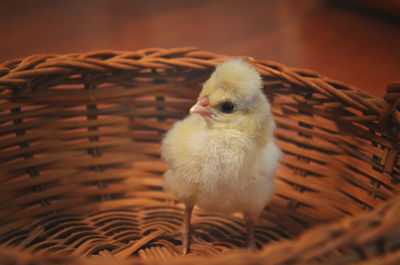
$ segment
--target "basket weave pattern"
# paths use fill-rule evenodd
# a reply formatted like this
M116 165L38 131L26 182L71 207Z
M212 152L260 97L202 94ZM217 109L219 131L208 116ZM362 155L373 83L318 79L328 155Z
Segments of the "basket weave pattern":
M229 57L187 48L171 49L148 49L131 52L102 51L83 54L52 55L46 54L8 61L0 65L0 246L0 259L24 263L21 257L25 255L40 263L58 262L48 256L56 255L67 263L77 258L117 260L120 264L174 262L204 262L204 258L189 256L207 256L235 251L213 258L213 262L223 264L228 259L240 263L299 264L322 263L339 264L363 261L367 263L399 261L400 231L400 206L399 191L400 169L398 159L400 85L392 84L383 100L358 89L320 75L314 71L289 68L276 62L260 61L246 57L263 75L264 90L270 101L277 125L277 143L285 153L276 176L278 191L262 213L255 230L257 245L266 247L260 252L237 251L246 239L241 217L210 214L195 207L193 219L196 235L203 244L193 242L191 255L175 260L181 251L180 238L172 235L182 226L183 205L162 189L162 174L167 168L160 160L160 140L175 121L184 117L195 100L202 85L217 64ZM328 221L332 224L312 228Z

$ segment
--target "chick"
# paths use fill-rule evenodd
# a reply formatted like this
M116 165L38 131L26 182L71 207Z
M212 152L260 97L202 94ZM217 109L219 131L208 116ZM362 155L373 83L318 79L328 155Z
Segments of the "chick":
M212 75L204 84L196 104L190 110L190 115L183 120L175 123L162 142L162 157L169 167L164 176L164 185L166 190L179 198L185 205L183 236L183 254L188 253L190 241L190 220L192 210L195 204L208 211L226 214L237 212L242 212L247 228L247 247L252 248L256 247L253 233L255 220L275 191L275 185L273 177L282 151L274 143L274 133L275 125L268 101L262 91L262 82L260 74L252 65L241 59L230 59L218 65Z

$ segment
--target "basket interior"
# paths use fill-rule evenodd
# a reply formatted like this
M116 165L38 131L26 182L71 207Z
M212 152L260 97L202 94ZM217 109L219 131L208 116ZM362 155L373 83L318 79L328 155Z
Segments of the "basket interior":
M186 116L202 86L216 65L228 57L187 49L148 49L135 52L99 52L86 54L52 55L38 55L5 63L0 67L8 71L0 80L0 157L2 166L0 172L0 244L29 250L34 252L64 254L82 257L109 255L116 259L138 256L143 258L166 259L179 255L181 251L180 237L171 236L182 227L183 205L171 195L163 191L162 176L167 167L160 159L160 140L175 121ZM276 140L285 155L276 174L277 193L266 206L256 225L255 236L259 248L283 239L292 239L309 228L346 217L358 215L393 197L399 189L399 173L397 139L387 126L382 126L380 114L385 107L385 102L360 90L322 76L312 71L288 68L280 64L249 59L263 75L264 90L270 101L277 125ZM210 255L241 248L245 241L245 230L240 214L229 216L211 214L195 207L193 219L196 237L204 243L192 243L192 255Z

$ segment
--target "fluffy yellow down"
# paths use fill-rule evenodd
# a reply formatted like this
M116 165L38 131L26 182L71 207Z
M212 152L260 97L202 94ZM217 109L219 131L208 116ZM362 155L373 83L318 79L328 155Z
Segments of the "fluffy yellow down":
M210 118L196 114L191 114L181 121L176 122L173 127L166 135L162 143L162 157L169 167L164 176L165 189L175 195L187 205L197 205L209 211L224 213L229 213L238 211L247 212L254 216L258 215L275 191L274 172L277 167L281 152L274 142L273 133L275 126L268 101L262 92L262 82L259 74L253 66L240 59L231 59L217 66L216 70L205 83L199 97L207 96L210 102L209 107L213 114ZM220 108L221 104L228 101L236 107L232 113L223 113Z

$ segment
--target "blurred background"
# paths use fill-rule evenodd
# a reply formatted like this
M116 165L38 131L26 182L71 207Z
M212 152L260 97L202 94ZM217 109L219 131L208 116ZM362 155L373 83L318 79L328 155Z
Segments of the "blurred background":
M378 96L384 96L386 84L400 78L400 0L266 0L241 1L237 0L224 1L220 0L161 0L157 1L145 0L61 0L0 0L0 61L41 53L56 53L87 52L100 49L131 50L153 47L169 48L187 46L195 46L202 50L234 56L241 55L251 56L257 59L277 61L291 67L313 69L324 75L358 87Z

